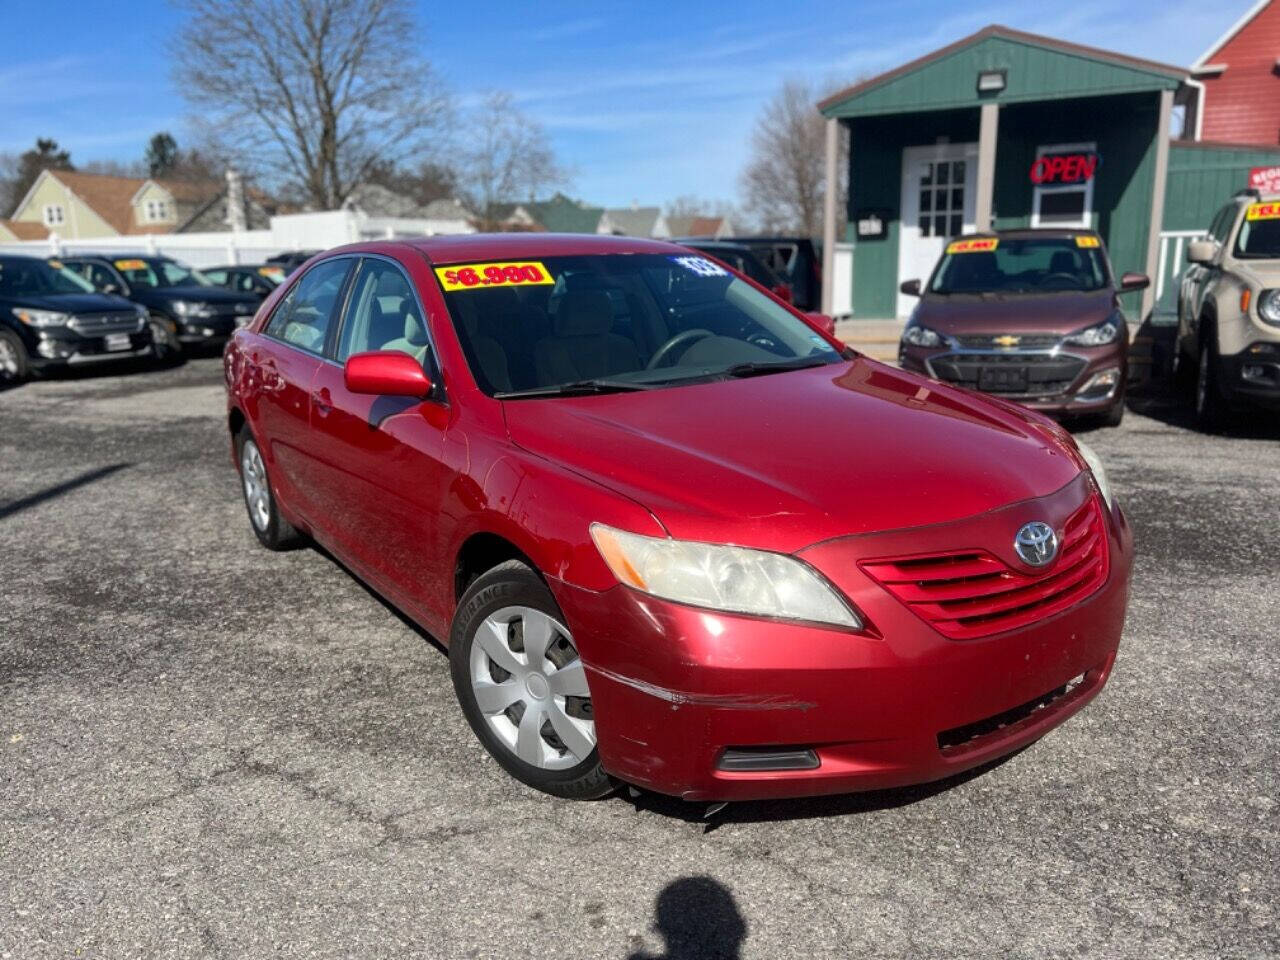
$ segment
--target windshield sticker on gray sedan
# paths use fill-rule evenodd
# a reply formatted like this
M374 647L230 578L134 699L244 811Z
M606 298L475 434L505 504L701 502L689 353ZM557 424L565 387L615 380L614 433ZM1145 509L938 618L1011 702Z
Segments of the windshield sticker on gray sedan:
M704 258L695 256L681 256L669 258L677 264L702 277L723 277L729 275L727 271L714 263Z

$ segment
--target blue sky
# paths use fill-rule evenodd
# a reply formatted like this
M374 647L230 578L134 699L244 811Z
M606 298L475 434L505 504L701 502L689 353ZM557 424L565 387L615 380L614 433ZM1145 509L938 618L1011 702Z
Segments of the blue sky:
M487 89L511 90L523 110L544 123L562 160L575 170L570 192L600 204L661 203L683 194L736 201L751 128L762 105L785 78L798 78L833 87L891 68L993 22L1175 64L1188 64L1243 13L1250 1L1162 0L958 3L826 3L743 0L672 4L657 2L576 3L492 1L479 7L421 3L421 48L464 109ZM6 57L0 68L0 151L24 150L38 136L53 136L72 151L73 161L138 158L151 133L168 128L183 143L187 110L171 78L167 40L182 15L164 0L132 0L127 4L97 0L5 0Z

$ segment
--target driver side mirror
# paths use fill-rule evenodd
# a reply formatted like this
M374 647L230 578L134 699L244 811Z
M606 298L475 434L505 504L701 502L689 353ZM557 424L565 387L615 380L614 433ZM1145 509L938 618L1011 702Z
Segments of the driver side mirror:
M1123 274L1120 281L1120 288L1122 292L1128 292L1146 289L1150 284L1150 279L1146 274L1130 271Z
M1217 245L1216 241L1209 239L1192 240L1187 246L1187 259L1190 263L1201 264L1211 263L1217 254Z
M414 357L400 351L371 351L352 355L344 364L344 384L351 393L387 396L403 396L422 400L432 392L433 384L421 365Z
M899 289L902 294L915 297L921 297L921 281L918 279L909 279L901 283Z
M823 332L831 336L835 336L836 323L835 319L828 315L818 312L809 312L805 314L809 320Z

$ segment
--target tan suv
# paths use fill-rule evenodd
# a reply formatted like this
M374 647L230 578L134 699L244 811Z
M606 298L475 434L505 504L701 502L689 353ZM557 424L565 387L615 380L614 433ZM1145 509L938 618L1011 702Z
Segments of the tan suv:
M1262 196L1256 191L1242 191L1216 214L1206 238L1192 241L1187 248L1190 265L1182 278L1178 305L1179 325L1174 370L1193 396L1197 423L1205 430L1220 429L1233 407L1280 409L1280 196Z

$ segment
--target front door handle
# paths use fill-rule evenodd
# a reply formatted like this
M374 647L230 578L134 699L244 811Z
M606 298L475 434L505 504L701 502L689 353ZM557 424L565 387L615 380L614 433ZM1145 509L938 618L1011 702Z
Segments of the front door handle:
M312 394L312 401L313 407L319 417L326 417L333 409L333 405L331 395L328 388L321 388L319 391Z

